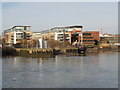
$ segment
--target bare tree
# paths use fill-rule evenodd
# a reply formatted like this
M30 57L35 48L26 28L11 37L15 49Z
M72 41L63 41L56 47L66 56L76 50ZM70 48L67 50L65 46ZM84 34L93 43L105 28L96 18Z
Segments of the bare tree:
M47 39L49 47L52 48L63 48L69 45L69 42L68 41L62 42L60 42L56 40L50 40L52 39L48 40Z

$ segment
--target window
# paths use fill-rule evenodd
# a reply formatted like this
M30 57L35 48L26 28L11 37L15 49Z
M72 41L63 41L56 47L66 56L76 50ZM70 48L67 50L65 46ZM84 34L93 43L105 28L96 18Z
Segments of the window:
M58 40L61 41L63 41L63 39Z
M27 36L30 36L30 33L27 33Z
M27 27L24 27L24 30L27 30Z
M66 34L66 37L69 37L69 34Z
M83 40L83 42L93 42L93 40Z
M83 35L91 35L91 33L83 33Z
M85 39L93 39L93 37L82 37Z
M20 37L23 38L23 36Z
M61 32L63 31L59 31L57 32Z
M64 37L58 37L58 39L62 38Z

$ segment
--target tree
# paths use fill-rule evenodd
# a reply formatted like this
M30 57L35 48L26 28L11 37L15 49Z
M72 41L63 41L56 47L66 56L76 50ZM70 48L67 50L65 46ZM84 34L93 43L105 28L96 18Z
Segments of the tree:
M59 46L59 42L56 40L50 40L52 39L48 40L47 41L50 48L55 48Z
M20 39L21 47L26 48L27 48L27 40L25 39Z
M50 48L63 48L68 46L69 44L69 42L68 41L60 42L56 40L52 40L51 39L47 40L47 41Z
M95 44L94 42L94 45L98 45L99 44L98 40L94 40Z

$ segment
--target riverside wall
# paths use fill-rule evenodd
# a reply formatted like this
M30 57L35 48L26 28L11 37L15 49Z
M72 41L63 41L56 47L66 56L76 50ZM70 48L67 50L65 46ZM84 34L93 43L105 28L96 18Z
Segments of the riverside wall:
M3 49L4 52L2 52L2 57L11 56L15 56L30 57L44 57L42 58L46 57L44 58L49 57L55 57L55 55L59 55L60 54L68 56L74 56L79 55L78 52L78 48L74 47L70 47L68 48L67 46L66 48L62 48L52 49L49 48L49 49L32 48L16 48L10 49L12 48L8 49L10 48L6 49ZM92 54L96 53L105 52L120 52L120 48L118 47L108 47L102 48L95 47L91 48L87 48L86 53L84 55ZM14 52L14 53L11 52L15 51Z
M19 53L24 54L22 53L31 54L42 54L46 53L51 54L54 52L53 49L47 49L33 48L16 48L16 51ZM120 51L120 48L118 47L106 47L102 48L95 47L91 48L87 48L86 52L93 52L106 51ZM71 48L59 48L54 50L59 51L62 53L66 53L73 52L75 53L76 52L77 53L78 52L78 48L73 47Z

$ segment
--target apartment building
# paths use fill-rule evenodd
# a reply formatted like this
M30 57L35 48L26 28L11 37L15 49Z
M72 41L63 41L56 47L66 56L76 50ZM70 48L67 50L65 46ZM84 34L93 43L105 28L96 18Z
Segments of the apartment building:
M12 28L5 30L4 29L4 33L11 32L17 32L30 31L31 30L31 26L13 26Z
M69 41L71 44L71 32L74 31L82 31L83 26L69 26L65 27L56 27L49 30L41 31L42 36L45 38L50 39L57 40L61 42L65 41Z
M77 43L79 43L83 45L93 45L94 43L94 39L91 33L84 32L80 32L76 31L78 32L71 33L71 44L74 45Z
M101 41L101 43L108 43L110 45L120 45L120 35L118 34L106 34L108 33L104 34L100 37Z
M18 47L19 46L20 47L22 43L30 43L32 39L32 32L30 30L30 26L15 26L11 28L4 31L5 42L6 46L17 46Z
M98 31L72 31L71 34L71 45L73 43L74 46L75 42L77 42L75 43L79 42L83 45L91 45L98 44L98 43L100 39L100 32Z
M98 44L98 42L100 41L100 32L99 31L85 31L83 32L83 42L85 45L88 45L88 44L90 45L91 44L91 45L94 45L95 43ZM97 43L96 43L97 42Z
M91 33L92 37L93 35L94 40L98 40L99 42L100 38L100 31L86 31L83 33Z
M71 43L69 44L75 45L76 43L80 43L84 45L94 45L95 43L95 41L99 41L100 39L100 32L98 31L83 31L83 26L68 26L66 27L56 27L49 30L42 31L41 34L44 38L48 39L52 39L57 40L61 42L65 41L69 41Z
M94 45L95 41L94 40L94 35L93 37L92 33L88 32L83 32L83 45Z

